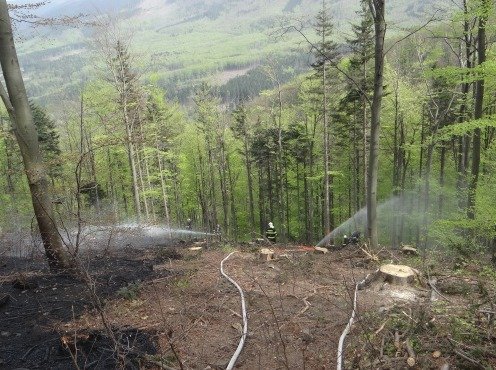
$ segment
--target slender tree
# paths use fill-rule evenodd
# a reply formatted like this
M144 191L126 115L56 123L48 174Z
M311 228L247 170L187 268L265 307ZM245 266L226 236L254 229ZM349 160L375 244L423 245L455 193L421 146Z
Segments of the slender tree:
M244 104L240 103L233 112L234 121L234 125L232 128L234 135L243 142L243 149L242 151L245 164L248 187L248 193L251 229L255 227L255 217L254 196L252 166L252 160L249 149L252 138L252 134L248 124L246 108Z
M324 152L323 156L324 170L324 185L323 222L324 234L327 235L331 231L330 214L331 210L330 193L330 152L329 117L329 104L328 100L329 80L329 73L331 62L337 57L336 46L332 39L333 27L329 11L325 0L323 0L321 9L316 17L315 30L319 38L319 42L315 46L314 55L316 60L312 65L315 71L315 75L321 82L320 89L320 93L322 97L322 106L323 134L324 138L323 143Z
M375 38L374 59L375 63L374 72L374 82L373 97L371 111L371 124L369 164L367 178L367 234L372 248L378 248L377 209L377 190L379 155L380 118L383 94L384 46L384 41L386 32L385 11L385 0L369 0L369 8L374 21Z
M475 201L480 169L481 145L481 128L475 128L473 135L472 164L471 169L471 179L469 189L467 208L468 217L471 219L475 219ZM486 60L486 26L488 18L488 15L492 2L491 0L481 0L478 21L477 44L477 62L480 67ZM481 119L483 115L484 87L484 77L482 77L476 81L475 89L474 112L474 119Z
M353 54L350 60L350 75L354 78L354 83L348 80L348 88L347 101L353 105L354 114L357 121L353 128L353 141L355 148L355 156L354 160L355 166L355 173L356 211L364 205L367 186L367 166L368 154L367 150L369 131L369 102L373 83L372 76L369 72L370 66L370 62L374 55L374 41L373 26L374 22L368 7L367 0L361 0L361 9L355 13L359 18L359 22L352 25L353 37L347 41L351 48ZM363 199L358 195L363 192ZM361 177L363 186L360 186L360 179Z
M62 241L58 231L54 216L50 185L48 179L48 174L43 161L32 113L25 88L17 56L8 8L6 0L0 0L0 63L6 87L0 84L0 95L10 117L23 160L26 175L28 180L34 211L50 268L54 270L71 267L71 263L63 247Z

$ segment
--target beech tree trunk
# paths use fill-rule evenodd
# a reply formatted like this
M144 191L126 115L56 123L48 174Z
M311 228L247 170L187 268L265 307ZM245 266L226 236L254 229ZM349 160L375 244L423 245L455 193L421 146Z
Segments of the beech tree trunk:
M0 94L9 114L22 157L25 170L29 185L34 211L45 250L46 256L51 270L57 270L71 267L72 263L63 247L62 241L55 222L50 185L46 169L43 162L38 140L38 136L34 123L17 56L9 14L6 0L0 0L0 63L7 90L0 84Z
M372 248L377 248L378 244L377 217L377 192L378 170L379 141L381 105L383 94L383 79L384 57L384 40L386 31L385 14L385 0L369 0L369 6L374 20L375 36L375 62L374 85L373 98L371 110L371 126L369 164L367 175L367 231L370 242Z
M472 165L471 170L471 178L469 190L467 209L467 214L470 219L475 219L475 200L480 168L481 142L481 128L476 128L474 132L473 139ZM482 9L482 13L479 18L477 41L478 61L478 65L483 64L486 60L486 28L488 9L490 5L489 0L483 0L481 4ZM476 82L476 86L474 108L474 119L478 119L482 118L483 114L484 84L484 78L482 78Z
M330 167L329 160L329 129L328 117L327 102L327 87L326 62L324 62L323 69L322 81L323 93L323 99L322 103L323 108L323 112L324 140L324 202L323 217L324 235L328 235L331 231L330 212L330 190L329 167ZM323 36L323 41L325 41L325 36Z

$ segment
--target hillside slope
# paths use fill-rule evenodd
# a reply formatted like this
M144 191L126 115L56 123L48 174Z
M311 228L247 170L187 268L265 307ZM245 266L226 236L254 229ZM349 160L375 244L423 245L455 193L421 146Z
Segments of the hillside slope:
M309 66L301 35L294 33L287 34L284 38L276 38L272 35L283 27L303 19L308 25L306 33L312 37L311 21L321 6L321 0L142 0L138 1L126 0L93 1L81 0L55 0L36 11L47 18L84 13L89 19L107 14L118 20L127 31L133 35L131 42L133 52L140 56L140 63L147 74L153 73L159 83L173 96L183 99L189 95L191 86L198 80L210 76L211 83L220 85L249 71L267 60L268 56L273 60L283 61L281 69L292 67L295 74ZM81 80L90 78L93 74L93 64L98 61L98 56L91 52L93 30L89 28L38 29L32 30L23 30L23 42L19 44L21 62L24 68L30 94L45 103L60 99L60 94L75 93L79 88ZM433 0L416 1L399 0L394 2L389 10L390 32L395 32L395 25L404 27L422 21L440 3ZM328 2L336 24L336 38L341 41L345 38L350 23L359 4L359 0L332 0Z

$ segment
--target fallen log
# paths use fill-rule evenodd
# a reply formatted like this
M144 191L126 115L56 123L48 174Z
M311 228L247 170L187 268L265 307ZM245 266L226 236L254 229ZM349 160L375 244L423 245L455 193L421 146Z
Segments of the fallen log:
M409 339L408 338L405 342L406 349L408 353L408 355L407 364L411 367L415 366L416 362L416 355L413 349Z

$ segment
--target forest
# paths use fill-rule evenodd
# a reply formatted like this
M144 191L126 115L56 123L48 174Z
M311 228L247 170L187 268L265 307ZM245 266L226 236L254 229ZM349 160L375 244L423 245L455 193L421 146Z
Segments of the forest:
M176 280L168 294L178 300L193 286L193 275L176 275L171 260L194 263L196 271L214 264L218 255L243 245L250 250L262 242L265 246L268 223L274 223L279 248L326 247L324 257L283 261L271 269L289 280L265 291L260 281L238 270L238 277L258 288L268 302L261 308L278 328L265 336L277 355L275 362L265 367L247 355L241 368L318 368L319 361L336 366L334 358L318 359L305 343L301 358L292 353L280 321L292 294L307 308L287 315L300 318L316 307L324 308L331 298L309 304L315 293L296 293L308 271L325 275L326 283L340 282L340 326L345 326L355 283L385 261L403 262L427 275L417 284L431 288L449 308L455 300L461 307L475 300L477 317L456 316L455 309L416 304L410 311L392 308L390 318L363 315L360 330L345 351L350 357L344 368L449 368L495 368L496 360L494 325L496 246L496 121L495 6L491 0L454 0L448 14L433 13L425 22L389 34L394 19L387 19L389 1L362 0L344 38L333 23L333 7L323 0L307 29L289 23L278 25L274 32L283 40L297 40L298 54L273 56L257 63L222 60L223 69L234 76L221 83L197 70L164 84L162 67L172 70L186 62L144 66L131 40L120 28L97 21L92 54L98 67L84 66L85 79L80 83L71 80L71 102L51 92L52 105L60 100L56 116L47 103L42 81L26 81L28 92L23 100L16 93L24 72L37 68L32 59L16 72L11 70L5 29L0 37L0 60L4 78L0 83L0 253L0 263L14 257L22 259L1 272L0 286L11 280L31 280L29 257L43 265L45 255L51 273L86 266L85 251L105 258L112 242L128 247L144 235L162 238L189 246L212 244L218 247L198 261L196 251L163 246L148 260L149 249L126 252L129 258L143 258L156 271L157 257ZM199 354L192 355L170 329L163 344L169 354L167 360L141 356L150 339L132 325L141 352L118 352L111 366L88 355L84 360L66 344L74 368L201 368L217 368ZM79 317L79 321L100 319L107 337L97 339L98 346L120 348L121 340L111 335L115 322L104 315L107 308L119 311L113 302L103 303L97 275L113 278L102 264L94 275L90 270L76 273L94 306L93 318ZM153 301L157 290L139 291L138 276L116 287L122 301L145 302L146 293ZM428 316L452 313L448 334L420 327L434 324ZM44 73L45 78L64 85L72 74L70 66ZM0 0L0 19L16 19L18 7ZM346 235L360 232L359 258L348 246ZM138 274L124 269L126 259L114 258L117 274ZM368 260L354 275L346 260ZM71 344L83 348L87 343L74 330ZM450 350L438 349L434 337L445 338ZM11 368L5 353L0 351L0 367ZM312 332L315 342L338 341ZM401 353L415 364L395 362ZM445 289L437 288L433 279L437 267L439 286L450 285ZM367 308L373 306L370 292L364 294ZM405 245L415 256L404 256ZM285 7L290 10L299 2L289 2ZM37 350L26 349L25 359ZM293 283L293 293L282 293ZM422 344L422 334L431 339ZM201 320L211 321L204 312ZM321 258L331 258L328 266Z
M273 221L280 231L281 240L314 243L352 217L354 226L365 232L364 216L357 213L366 206L374 68L374 25L365 2L345 46L335 43L329 9L324 10L313 32L319 35L317 42L309 41L311 70L286 83L284 59L271 60L220 88L206 82L198 83L186 106L169 99L153 77L143 77L128 44L113 30L101 30L98 54L104 64L82 87L79 97L56 122L47 110L33 102L35 120L55 197L62 201L56 207L61 219L76 214L78 196L83 219L107 219L109 223L142 221L176 227L184 226L189 217L197 229L212 232L218 223L231 239L244 240L263 234L267 223ZM381 243L398 246L400 242L424 245L452 243L461 248L489 244L496 232L491 199L492 179L491 162L493 145L491 59L479 61L477 7L468 3L464 8L454 10L450 22L433 22L403 40L397 38L387 39L384 60L384 90L381 117L377 199L385 206L380 210ZM2 121L2 224L7 228L12 211L29 223L31 209L26 180L20 171L21 158L11 131L8 116L4 110ZM324 87L322 66L329 63L326 73ZM477 95L477 87L481 82L485 91ZM484 54L491 55L489 40ZM461 229L477 238L470 240Z

